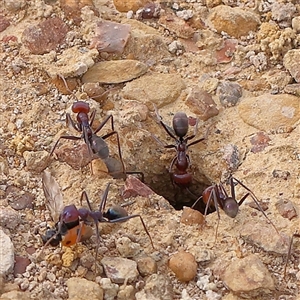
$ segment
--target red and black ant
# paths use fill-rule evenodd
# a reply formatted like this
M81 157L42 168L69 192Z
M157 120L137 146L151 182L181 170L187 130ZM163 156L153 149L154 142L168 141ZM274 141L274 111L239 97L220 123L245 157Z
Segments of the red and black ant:
M300 238L300 233L296 232L292 235L292 236L290 240L287 256L285 265L284 270L284 278L286 278L286 274L287 270L288 262L291 256L292 251L293 239L296 238Z
M127 211L121 206L116 205L104 212L109 190L110 184L109 182L103 194L99 209L100 210L93 211L88 197L86 192L84 191L81 196L81 204L84 198L87 202L89 208L81 208L77 209L75 205L70 205L65 207L60 215L59 220L56 224L54 229L49 229L42 238L44 242L44 248L48 245L57 246L63 240L63 245L70 246L88 237L84 236L88 233L88 225L90 221L94 222L96 226L97 241L96 258L100 241L100 235L98 225L101 222L114 223L126 221L133 218L139 217L146 233L150 240L152 247L154 248L152 239L142 218L139 214L132 215L128 215Z
M197 120L193 134L189 136L186 136L188 131L189 125L189 120L185 112L178 112L174 115L173 120L173 126L174 134L171 130L162 120L158 113L156 106L155 108L156 114L161 124L170 137L172 137L176 142L176 144L165 145L164 148L174 148L176 151L176 156L173 158L169 167L169 172L173 186L178 186L181 190L184 189L188 191L194 198L196 196L190 191L189 187L192 182L192 174L188 172L191 162L188 154L187 153L189 147L198 143L206 139L206 137L204 137L188 143L191 140L195 137L198 125L198 120ZM175 170L173 170L175 165Z
M111 115L107 116L101 124L94 130L91 128L94 121L96 112L95 110L91 112L89 117L90 108L89 104L83 101L76 101L72 106L72 111L77 114L77 122L74 122L69 113L66 114L66 123L79 132L82 133L82 136L63 135L59 137L59 138L54 145L49 155L51 157L58 144L61 139L75 140L79 140L83 138L88 148L91 158L99 158L103 160L106 164L109 172L112 176L117 178L125 176L125 168L122 157L120 144L118 132L114 130L113 116ZM107 144L104 140L113 135L116 135L117 139L119 157L121 162L121 166L122 170L119 170L120 166L115 161L109 154L109 149ZM111 129L112 131L107 134L100 137L96 134L111 120Z
M191 207L197 210L203 211L202 206L204 202L205 207L204 216L216 210L218 215L218 222L216 230L216 234L215 239L217 238L217 234L219 225L220 218L219 207L231 218L235 218L239 210L239 208L243 203L249 196L253 199L258 208L270 223L279 235L278 231L273 223L268 217L265 213L260 204L258 199L252 191L239 180L232 176L230 176L229 180L231 192L231 196L229 196L224 187L222 183L212 185L208 187L204 190L202 194ZM236 184L241 185L247 192L238 202L236 198L235 188ZM196 205L200 205L199 207Z

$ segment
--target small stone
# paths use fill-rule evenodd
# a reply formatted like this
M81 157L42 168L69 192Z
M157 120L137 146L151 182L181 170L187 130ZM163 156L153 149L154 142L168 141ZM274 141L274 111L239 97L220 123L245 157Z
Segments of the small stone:
M104 88L99 85L101 84L97 83L85 83L82 88L85 93L91 98L98 102L98 103L103 104L103 103L106 99L107 101L108 91L106 92Z
M89 281L83 278L74 277L67 280L68 295L69 299L70 300L87 300L85 299L94 300L103 300L103 291L101 287L96 283L91 281Z
M0 266L0 277L5 276L13 270L14 264L14 247L8 235L6 235L0 228L0 251L1 255Z
M95 30L95 36L92 40L90 48L94 48L101 52L113 53L120 54L122 53L129 37L131 28L129 24L122 24L114 22L108 21L98 21Z
M300 97L300 83L298 83L293 84L289 84L284 87L284 91L285 93L294 95Z
M127 12L131 10L134 12L135 12L140 8L144 6L149 1L147 0L113 0L113 2L116 8L119 12Z
M297 16L293 18L292 21L292 28L297 32L295 33L300 33L300 16Z
M3 300L17 300L15 299L22 300L30 300L32 299L31 295L27 292L20 291L14 290L9 292L1 294L0 299Z
M33 206L34 197L31 193L27 192L24 192L19 188L15 186L8 186L5 192L6 194L6 198L8 198L9 205L14 209L17 210L21 210L27 208L32 208Z
M4 31L8 26L9 28L10 23L9 21L5 16L1 15L0 16L0 32Z
M259 132L253 136L250 140L251 146L252 144L251 152L256 153L263 151L269 144L269 143L271 140L267 134L263 132Z
M114 61L103 61L96 64L87 71L81 80L85 83L96 83L94 82L103 83L107 83L109 84L116 83L114 84L126 82L141 76L147 72L148 68L145 64L135 60L118 60Z
M77 1L69 0L61 0L59 1L61 9L64 11L66 17L69 19L73 20L74 24L79 25L82 20L81 15L81 9L86 6L90 7L94 12L97 16L98 14L98 13L94 6L94 5L92 0L75 0Z
M287 180L290 175L291 175L289 171L274 169L272 173L272 176L275 178L280 178L286 180Z
M297 213L295 208L292 202L286 199L282 199L278 201L277 201L275 205L278 211L282 217L287 218L290 220L294 218L295 217L297 217Z
M300 61L300 50L298 49L293 49L291 50L290 50L284 55L283 59L283 63L284 67L288 70L297 83L300 83L300 67L298 63L296 63Z
M228 39L224 41L224 44L221 49L217 50L215 55L218 63L227 63L231 61L233 59L234 53L236 50L237 44L237 40L233 39Z
M185 86L184 82L179 75L175 74L166 74L154 73L152 74L143 76L126 84L126 85L123 89L123 98L128 99L142 101L146 104L149 109L153 110L153 103L159 108L164 106L175 101L180 95ZM141 99L141 94L143 96Z
M151 275L155 273L157 273L157 264L155 260L151 257L150 256L146 256L137 259L137 265L139 272L143 277Z
M172 256L169 261L169 265L170 269L174 272L178 280L182 281L183 282L187 282L191 280L196 276L197 270L197 264L195 258L191 253L183 251L180 251Z
M274 95L268 94L264 94L257 97L244 98L240 103L238 107L240 117L242 118L245 123L259 130L267 132L269 131L282 132L290 132L293 130L295 123L297 123L300 117L299 98L295 96L287 94Z
M141 246L137 243L132 242L128 237L122 237L118 239L116 243L116 247L118 251L122 257L131 258L136 256L142 251Z
M39 173L46 167L45 162L49 155L50 154L46 151L45 150L41 151L24 151L23 156L25 160L26 164L27 170L30 171L34 172Z
M203 225L204 223L204 216L198 211L189 207L183 207L183 209L181 217L180 222L187 225L195 225L193 224Z
M288 245L286 237L282 236L278 234L273 226L266 220L264 226L260 223L253 220L249 220L243 226L240 232L240 236L248 243L260 248L267 252L274 253L278 255L285 255L288 250Z
M67 33L69 29L67 25L58 17L53 17L55 18L50 18L44 21L37 25L30 26L25 29L22 35L22 41L27 48L29 49L32 54L44 54L56 49L60 45L64 42Z
M224 281L227 287L235 293L241 296L249 298L253 298L259 295L262 297L264 295L270 294L275 288L274 282L268 270L256 255L250 255L244 258L235 260L226 268L224 275ZM232 276L233 273L236 276Z
M137 263L134 261L125 258L115 257L109 257L105 256L101 261L102 265L103 265L106 276L111 279L112 282L117 283L123 283L126 279L130 284L130 282L134 282L137 278L139 274L137 268Z
M238 167L240 164L240 156L238 148L236 145L228 144L223 147L223 153L224 153L222 158L226 163L227 166L231 172L235 171Z
M297 9L295 5L291 3L280 3L274 2L272 5L272 19L276 21L279 21L290 20L297 11Z
M122 195L125 199L127 198L139 196L148 197L154 194L154 192L146 185L142 182L136 177L132 175L128 175L125 182L124 189L122 193Z
M193 113L197 115L201 120L206 121L210 118L215 116L218 115L219 111L211 95L205 91L202 90L196 87L192 88L192 89L187 97L186 101L186 105L190 108Z
M216 92L219 94L219 98L221 103L223 107L230 107L235 106L238 102L242 95L242 88L239 84L227 81L220 82Z
M100 280L100 284L104 292L104 299L107 300L112 300L116 299L117 293L118 295L119 286L118 284L112 283L110 279L108 278L103 278Z
M251 30L255 32L257 28L260 23L260 20L258 15L248 10L244 10L240 8L236 7L233 8L229 6L224 5L220 5L211 9L209 14L208 19L209 26L215 29L218 33L225 32L230 35L238 38L242 36L246 36Z
M18 256L15 256L14 274L15 277L18 274L23 274L26 270L27 266L32 262L26 257Z
M19 215L15 210L8 207L0 207L0 226L10 229L14 229L20 224L21 220ZM13 199L13 196L12 197Z
M135 293L136 300L152 300L157 299L170 300L174 300L174 296L173 287L170 278L164 275L160 274L153 274L148 277L146 281L145 287L139 292Z
M5 0L4 3L6 9L11 12L15 13L25 7L26 3L27 3L26 0Z
M5 157L0 156L0 173L3 174L8 175L9 173L9 168L7 160Z
M119 290L117 297L118 300L136 300L135 295L135 290L133 286L131 285L125 285L127 286L122 285Z
M165 14L167 15L162 15L159 20L160 24L161 24L171 32L175 32L177 36L184 39L188 39L193 37L195 31L187 22L180 18L172 14Z

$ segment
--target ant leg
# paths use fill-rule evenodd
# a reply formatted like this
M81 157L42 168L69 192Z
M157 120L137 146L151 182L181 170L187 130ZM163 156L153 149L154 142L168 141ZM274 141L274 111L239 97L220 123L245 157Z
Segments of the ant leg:
M298 238L300 237L300 233L294 233L291 238L290 242L287 256L285 265L284 270L284 274L283 278L285 279L286 278L286 274L288 262L291 255L293 240L294 237L298 237Z
M99 210L101 213L102 215L103 213L104 212L107 199L110 186L111 183L108 183L106 188L104 192L99 206Z
M240 181L234 177L231 177L231 179L232 183L234 179L238 184L239 184L246 190L249 192L239 201L238 205L240 206L245 200L248 196L250 196L256 204L259 209L261 212L273 227L279 236L280 234L278 230L268 216L267 216L259 203L259 201L258 199L253 192Z
M111 220L109 220L106 222L113 223L123 222L136 217L139 217L141 221L145 231L149 238L152 246L153 248L154 249L155 249L152 239L148 230L141 216L142 215L137 214L135 215L126 216Z
M79 125L74 122L69 113L66 113L66 123L67 127L71 128L69 129L74 129L79 132L81 132L81 128L80 130Z
M102 123L98 126L94 132L94 134L97 134L104 126L109 120L110 118L111 120L111 128L113 132L114 130L113 116L111 115L110 115L106 117Z
M109 133L103 136L102 135L102 139L104 139L104 140L109 137L115 134L117 136L118 152L122 166L123 170L123 173L127 174L126 173L125 165L124 163L121 151L121 149L119 135L117 131L113 131Z
M96 110L93 110L90 115L90 122L89 123L90 127L91 127L94 121L96 113Z
M82 137L70 136L63 136L65 135L59 137L59 138L54 145L49 155L49 159L51 157L58 144L61 139L76 140L80 140L81 138Z

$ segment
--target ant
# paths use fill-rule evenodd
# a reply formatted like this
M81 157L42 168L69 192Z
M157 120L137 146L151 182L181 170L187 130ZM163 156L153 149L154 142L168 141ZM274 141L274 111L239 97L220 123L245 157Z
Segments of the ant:
M268 217L263 210L260 204L258 199L252 191L240 181L234 177L230 175L229 180L231 192L231 196L229 196L224 187L222 183L212 185L208 187L204 190L202 194L190 208L195 208L199 202L201 208L202 203L198 201L202 200L205 206L204 216L216 210L218 215L218 222L216 230L215 241L217 238L217 234L219 225L220 217L219 206L225 213L225 214L232 218L235 218L239 210L239 208L248 197L249 195L256 204L258 208L270 223L279 235L278 231L273 223ZM235 188L236 184L241 185L247 192L238 202L236 198Z
M191 162L188 154L187 153L189 147L198 143L206 139L206 136L202 138L196 140L189 143L196 135L198 124L198 119L197 119L193 135L186 136L188 131L189 125L189 121L186 113L182 112L178 112L174 115L172 124L173 126L174 134L171 130L162 120L162 119L159 115L156 107L154 107L158 118L160 123L168 134L171 137L175 140L176 144L164 145L165 148L173 148L176 150L176 154L174 158L173 158L169 167L169 172L173 186L177 185L181 189L186 189L192 196L196 196L190 191L189 187L192 182L192 175L188 172ZM173 171L174 165L176 168L174 172Z
M99 223L104 222L112 223L123 222L133 218L139 217L146 233L150 240L151 244L154 250L154 245L152 239L140 214L128 215L127 211L121 206L116 205L110 208L106 212L104 212L109 190L110 184L109 182L103 194L99 209L100 210L93 211L87 193L83 190L80 201L81 201L81 205L84 198L87 202L89 208L81 208L77 209L75 205L70 205L65 207L59 217L59 222L55 225L55 229L49 229L43 238L45 248L48 245L57 246L62 240L65 246L70 246L83 240L81 238L87 239L86 233L88 232L88 224L91 219L96 225L97 242L96 257L97 257L100 240L100 235L98 225Z
M286 261L284 269L284 279L286 278L286 274L287 270L288 262L291 256L293 241L293 240L295 237L300 238L300 233L296 232L292 235L289 245L288 252Z
M66 135L61 135L54 145L49 155L51 157L58 144L61 139L75 140L79 140L83 138L88 148L91 158L96 157L101 159L107 164L110 174L114 176L115 172L118 179L119 174L125 174L125 168L124 163L122 157L119 138L118 132L114 130L113 116L111 115L107 116L101 124L94 130L91 128L94 121L96 112L95 110L91 112L89 117L90 108L89 104L83 101L78 101L72 104L72 112L77 114L77 122L74 122L69 113L66 114L66 123L76 130L82 134L79 138L78 136ZM116 171L117 168L119 168L118 164L109 155L109 149L107 144L104 140L113 135L117 135L118 153L120 158L122 171ZM104 125L110 121L111 121L111 129L112 131L105 135L101 136L101 137L96 135L104 126Z

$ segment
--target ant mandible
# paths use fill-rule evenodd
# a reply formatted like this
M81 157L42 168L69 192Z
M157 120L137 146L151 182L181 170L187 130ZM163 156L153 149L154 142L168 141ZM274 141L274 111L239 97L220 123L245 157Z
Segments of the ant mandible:
M115 223L119 222L123 222L133 218L139 217L146 233L150 240L152 246L154 249L154 244L147 228L140 214L128 215L127 211L122 207L117 205L110 208L105 212L105 207L109 190L110 184L109 182L103 194L99 209L100 210L93 211L88 197L86 192L83 190L80 201L86 200L89 208L81 208L77 209L75 205L70 205L65 207L60 215L59 222L55 225L56 229L49 229L42 241L46 241L44 247L50 244L50 245L54 246L58 245L61 240L63 240L65 245L70 246L82 240L82 238L88 231L86 227L90 219L92 219L96 226L97 242L96 257L97 257L100 240L100 235L98 225L101 222Z
M197 205L201 199L205 205L204 217L210 212L217 211L218 217L218 221L216 231L215 240L216 242L220 218L219 206L225 213L225 214L232 218L235 218L239 210L239 208L243 203L249 196L253 199L258 208L270 223L279 235L278 231L273 223L268 217L263 210L260 204L258 199L252 191L239 180L232 176L230 176L229 179L230 188L231 192L231 196L229 196L224 187L222 183L212 185L208 187L204 190L202 194L191 207L192 208L196 209ZM248 192L238 201L237 200L235 190L236 183L240 185ZM200 204L201 207L201 201Z
M181 189L186 189L190 194L195 195L190 191L189 187L192 181L192 175L187 171L191 163L189 156L187 153L189 147L198 143L206 139L206 137L201 138L196 140L189 143L188 142L193 139L196 135L198 125L198 121L197 119L193 134L189 136L186 136L188 131L189 126L189 122L186 113L182 112L178 112L174 115L172 124L173 126L174 133L170 130L168 126L164 123L159 115L156 106L155 111L160 123L171 138L172 137L176 142L176 144L165 145L164 148L174 148L176 151L176 156L172 160L169 169L169 173L171 177L172 184L177 186ZM177 169L173 172L174 165Z

